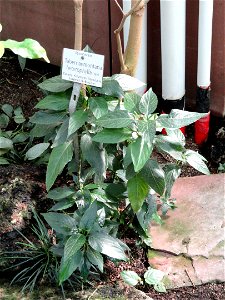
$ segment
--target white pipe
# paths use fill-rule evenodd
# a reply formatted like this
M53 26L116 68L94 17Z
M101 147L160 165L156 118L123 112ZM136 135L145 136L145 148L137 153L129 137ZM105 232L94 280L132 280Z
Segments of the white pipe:
M162 96L164 100L176 100L180 99L184 96L185 92L185 34L186 12L186 0L160 0L161 24L161 45L162 73Z
M141 48L140 50L138 63L135 75L136 78L143 82L147 84L147 8L145 8L142 31L141 44ZM130 21L130 17L129 16L125 22L123 29L124 41L124 48L125 50L127 44L129 32ZM123 0L123 10L126 14L131 8L131 0ZM138 93L143 94L146 89L146 86L142 88L138 89Z
M210 84L211 59L211 52L212 34L212 30L213 8L213 0L200 0L199 3L199 17L198 40L198 59L197 80L197 84L199 87L203 87L207 88Z

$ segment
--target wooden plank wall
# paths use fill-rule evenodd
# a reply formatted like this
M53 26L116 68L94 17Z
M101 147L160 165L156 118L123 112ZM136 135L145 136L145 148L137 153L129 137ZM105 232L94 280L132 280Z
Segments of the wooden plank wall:
M74 42L74 9L72 0L19 0L0 0L0 19L3 26L3 30L0 38L5 39L9 38L18 40L22 40L27 37L38 40L45 48L48 54L50 60L52 64L60 65L61 61L61 55L63 47L73 48ZM119 15L116 11L110 0L86 0L83 6L83 45L88 44L96 53L105 55L105 62L104 75L110 75L112 71L119 70L118 63L118 59L112 53L115 48L115 43L113 34L114 26L117 26ZM111 19L111 9L112 9L114 17Z

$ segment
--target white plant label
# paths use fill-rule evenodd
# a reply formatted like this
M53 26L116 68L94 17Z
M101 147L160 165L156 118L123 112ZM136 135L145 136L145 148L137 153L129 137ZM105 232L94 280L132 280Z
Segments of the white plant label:
M82 84L85 84L98 87L102 87L103 70L104 62L104 55L101 55L87 52L64 48L62 58L62 79Z

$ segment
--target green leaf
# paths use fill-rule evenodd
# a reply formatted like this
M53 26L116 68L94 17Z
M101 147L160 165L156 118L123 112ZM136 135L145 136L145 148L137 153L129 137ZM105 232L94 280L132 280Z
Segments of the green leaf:
M65 143L67 140L68 132L69 122L69 118L66 118L63 122L59 129L58 130L53 143L52 145L52 149L53 148L60 145Z
M128 197L131 204L133 210L136 212L140 209L144 201L148 194L149 190L148 184L146 182L139 174L136 174L134 177L129 179L127 183Z
M157 200L156 195L151 195L149 192L146 203L145 201L141 208L136 214L138 221L141 227L144 231L147 236L149 236L150 232L149 231L149 226L152 219L153 214L157 212Z
M168 164L170 165L166 165L164 171L165 169L165 195L166 199L170 198L171 194L171 192L173 185L175 181L179 176L181 172L181 170L179 166L175 164Z
M19 42L12 40L8 39L7 41L2 42L5 48L7 48L11 49L14 53L19 55L25 58L35 59L40 58L44 58L46 62L49 62L45 49L36 41L32 39L28 38L21 42Z
M158 282L160 283L156 284L153 286L154 288L157 292L166 293L166 288L163 282Z
M12 140L9 139L4 137L0 137L0 149L11 149L13 148L13 144Z
M80 221L79 226L80 229L90 230L92 227L97 217L97 212L98 208L97 203L95 200L94 202L92 202L90 206L85 210L85 212Z
M94 169L98 177L101 178L102 176L105 177L106 167L106 156L105 149L101 147L98 143L92 141L92 137L88 134L84 134L81 138L81 144L80 142L81 149L83 156Z
M65 199L61 200L54 205L48 210L52 211L57 211L64 210L73 206L75 203L74 199Z
M70 234L72 229L76 228L77 224L77 223L74 218L71 217L63 213L60 213L51 212L47 213L44 213L42 214L47 223L57 232L63 234L67 235Z
M1 157L0 158L0 165L6 165L10 164L5 158Z
M68 162L71 161L73 154L73 149L72 142L67 142L54 148L53 149L51 153L49 158L49 162L47 167L46 180L46 186L48 192L50 188L51 188L55 181L57 177L62 171Z
M39 111L40 112L36 112L30 119L31 124L32 123L44 125L49 125L58 124L63 121L64 116L65 118L66 113L64 112L55 113L51 113Z
M48 198L52 199L57 201L58 200L69 197L75 194L75 190L72 188L65 186L67 187L59 187L54 189L50 191L49 192L47 195Z
M123 193L126 191L126 187L124 183L110 183L105 190L107 194L113 197L117 198L121 198Z
M14 112L15 116L23 115L23 112L21 107L19 105L15 110L14 108Z
M117 110L114 111L109 113L96 120L96 124L103 127L108 128L123 128L128 126L132 124L133 120L132 118L127 111Z
M126 171L126 179L128 180L135 176L136 174L135 170L134 172L134 167L132 163L131 163L127 166Z
M35 125L30 132L30 136L33 137L42 137L47 135L51 135L55 133L55 127L57 126L57 122L56 124L45 125L41 124L35 124Z
M73 256L66 260L65 261L64 257L62 258L60 267L59 272L59 285L61 285L64 281L68 279L79 266L82 260L82 253L79 249Z
M131 155L134 167L135 172L137 172L141 170L147 161L149 159L153 149L153 147L146 142L143 138L139 137L138 138L135 142L134 141L131 145Z
M176 129L170 130L172 129L167 129L166 132L168 136L170 136L171 139L179 144L183 146L185 146L185 137L181 130L180 129Z
M20 66L21 70L24 71L26 64L27 59L19 55L18 54L18 59Z
M152 189L160 195L164 195L163 194L165 187L165 175L163 170L160 166L157 161L149 159L143 168L140 173L141 175Z
M114 74L111 78L116 80L119 84L123 90L124 91L129 91L138 89L147 85L136 78L125 74Z
M0 59L4 54L5 50L4 46L3 41L0 41ZM1 31L1 26L0 28L0 33Z
M2 113L0 116L0 128L6 128L8 126L9 122L9 117L5 114Z
M162 127L170 129L177 129L190 124L207 115L207 113L202 113L190 112L176 109L172 109L169 115L165 114L160 115L158 119L157 120L160 124Z
M71 115L69 121L68 136L69 136L75 132L82 126L83 126L85 122L86 122L88 117L88 113L85 111L81 110L77 110Z
M186 150L185 155L187 162L194 168L200 172L206 175L210 175L210 173L207 166L204 161L206 161L206 159L201 155L199 153L192 150Z
M147 283L151 285L154 285L160 283L163 279L163 278L165 275L165 273L159 270L149 267L147 271L146 271L144 275L145 281Z
M100 94L111 96L114 96L120 98L124 96L124 93L121 87L117 81L111 78L107 77L105 78L103 78L102 86L101 88L92 86L92 89L96 92Z
M92 264L98 267L98 268L103 274L103 258L101 254L97 251L93 249L90 247L88 247L86 253L87 257L91 264Z
M61 93L59 93L46 96L46 97L38 102L38 104L36 104L35 108L51 110L58 111L67 110L69 105L69 99L67 93L63 92Z
M136 272L132 271L127 271L125 270L120 273L121 277L125 283L131 286L134 286L138 284L138 283L142 283L142 281L140 277L138 276Z
M119 128L117 129L104 129L100 132L95 135L92 140L96 142L106 143L110 144L114 144L122 142L130 138L132 133L132 132L130 129L126 128Z
M157 97L153 91L152 92L152 88L150 88L141 98L139 106L140 112L146 115L150 115L151 114L156 110L158 103Z
M97 119L104 115L108 113L108 108L107 101L102 97L93 97L89 98L89 103L90 109L95 117Z
M64 252L64 260L66 261L76 254L78 250L80 250L85 243L86 241L86 237L82 234L78 233L78 234L70 236L65 245Z
M12 140L13 140L13 143L22 143L26 141L29 137L29 133L25 132L21 132L14 136Z
M103 232L92 232L89 237L88 241L90 246L95 250L110 257L123 260L126 261L127 259L126 255L125 255L123 247L120 244L117 239ZM124 246L127 248L125 244Z
M23 112L21 107L17 107L14 111L14 120L17 124L21 124L26 121L25 116L24 118Z
M185 149L182 142L181 143L179 142L173 137L165 135L158 135L155 140L156 143L155 144L158 149L164 152L165 152L174 158L174 159L182 161L184 160L183 155L183 151L184 153Z
M13 107L12 105L8 104L3 104L1 108L2 110L8 117L12 117Z
M57 76L53 77L46 80L38 85L38 87L42 89L47 91L56 93L65 91L73 86L73 82L67 81L62 79L60 74Z
M156 131L156 122L153 120L142 120L138 121L138 130L142 135L142 137L146 143L150 146L151 146L154 140Z
M124 105L125 109L132 113L137 112L138 114L139 110L139 104L141 97L141 96L135 93L126 93L124 97Z
M25 156L28 160L32 160L37 158L38 157L39 157L46 151L50 144L48 143L39 143L32 147L27 151Z
M154 214L153 212L152 219L152 220L156 222L156 224L162 225L163 223L162 219L158 213L156 211Z

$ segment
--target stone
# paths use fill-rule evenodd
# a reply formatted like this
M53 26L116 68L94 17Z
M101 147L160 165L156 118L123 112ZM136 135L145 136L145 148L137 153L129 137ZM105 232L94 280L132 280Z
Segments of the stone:
M207 176L206 175L178 179L175 184L172 191L172 198L176 198L176 204L177 208L173 211L170 211L166 217L162 217L164 221L163 225L151 224L151 233L153 241L152 248L154 251L154 255L150 254L149 263L153 266L165 272L168 277L168 282L167 286L171 288L217 281L221 282L225 281L225 228L224 224L225 208L225 174L216 174Z

